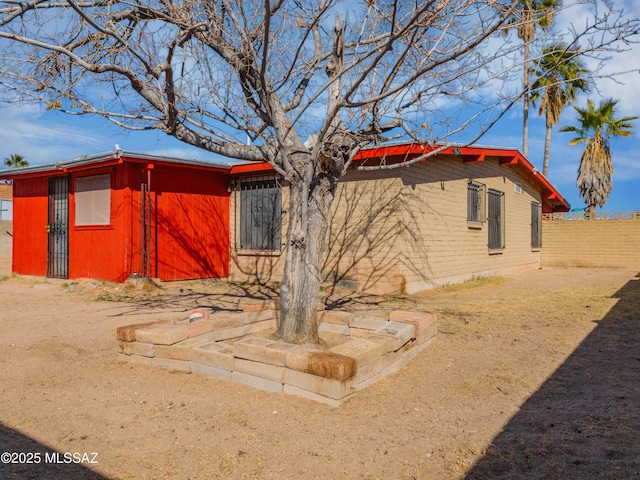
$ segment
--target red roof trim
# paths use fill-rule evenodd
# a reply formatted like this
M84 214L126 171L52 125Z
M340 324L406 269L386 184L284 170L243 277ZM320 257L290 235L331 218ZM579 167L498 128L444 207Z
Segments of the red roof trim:
M545 177L541 175L529 161L517 150L491 147L447 147L437 154L462 158L464 163L475 162L482 162L488 157L497 157L500 165L505 166L518 166L536 183L541 187L541 194L543 201L543 209L545 213L566 211L570 210L570 205L550 183ZM400 162L436 151L437 147L414 144L403 144L384 147L378 147L370 149L362 150L356 155L355 161L364 161L376 158L385 157L388 163L394 162ZM427 157L422 161L428 161Z
M257 163L252 163L239 165L235 165L231 167L230 174L234 175L235 174L258 173L267 172L273 172L274 170L272 166L267 162L261 162Z
M487 157L497 158L500 165L518 167L522 169L541 189L541 194L543 202L543 211L547 213L569 211L570 205L550 183L547 179L540 174L535 168L518 150L493 147L454 147L446 147L437 154L462 159L464 163L485 161ZM435 151L442 147L410 143L376 147L360 150L356 155L354 161L360 164L366 164L368 160L385 158L388 164L400 163ZM231 168L231 175L265 172L273 172L272 166L266 162L237 165ZM421 161L428 161L427 157Z

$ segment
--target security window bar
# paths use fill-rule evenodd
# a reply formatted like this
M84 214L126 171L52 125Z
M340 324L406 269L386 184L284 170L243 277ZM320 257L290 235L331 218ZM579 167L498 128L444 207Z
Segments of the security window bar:
M276 179L262 179L258 180L241 182L240 187L240 248L245 250L280 251L281 247L281 188Z
M531 245L532 249L537 249L541 248L542 244L542 234L541 230L542 212L541 205L536 202L531 202Z
M474 225L484 223L484 207L485 185L481 183L473 181L469 181L467 187L467 223Z
M505 248L504 221L504 192L489 189L488 194L488 246L489 250L500 250Z

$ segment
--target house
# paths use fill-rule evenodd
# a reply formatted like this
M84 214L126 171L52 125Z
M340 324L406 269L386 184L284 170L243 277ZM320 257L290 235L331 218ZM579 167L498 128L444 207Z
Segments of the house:
M121 282L133 274L169 280L227 277L237 281L278 280L283 272L288 188L267 163L208 163L117 151L44 166L1 172L0 177L14 181L14 238L13 269L14 273L66 278L90 277ZM437 155L401 168L392 168L407 159L418 158L431 147L412 144L396 144L360 151L355 163L361 167L385 163L387 170L350 170L339 185L333 206L323 271L326 282L350 288L380 292L403 291L412 292L481 275L497 274L515 269L540 267L540 214L568 210L570 206L555 189L517 150L485 147L448 147Z
M13 199L12 190L12 185L8 182L4 182L0 181L0 221L5 220L12 220L12 197Z
M18 274L65 278L95 278L123 283L130 275L175 280L229 276L229 195L226 178L231 165L183 160L117 151L113 153L82 157L49 165L29 167L0 173L0 178L13 179L14 214L13 237L13 271Z
M360 151L355 163L361 167L387 165L385 170L350 170L340 182L335 197L325 253L323 272L325 282L351 289L382 293L401 291L411 293L445 284L464 281L473 277L501 274L518 269L539 268L541 243L541 213L569 211L569 205L555 188L515 149L484 147L450 147L433 156L408 166L393 168L402 162L421 157L432 147L403 143ZM230 223L232 232L231 279L241 281L277 279L281 277L284 264L282 252L287 217L279 214L281 206L287 206L287 189L261 165L243 165L233 167ZM246 236L250 228L254 236Z

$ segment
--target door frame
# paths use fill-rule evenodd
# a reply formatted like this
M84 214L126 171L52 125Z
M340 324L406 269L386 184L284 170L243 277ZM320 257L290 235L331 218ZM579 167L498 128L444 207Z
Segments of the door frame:
M56 176L48 179L48 219L47 227L48 237L47 260L47 277L52 278L68 278L69 261L69 176Z

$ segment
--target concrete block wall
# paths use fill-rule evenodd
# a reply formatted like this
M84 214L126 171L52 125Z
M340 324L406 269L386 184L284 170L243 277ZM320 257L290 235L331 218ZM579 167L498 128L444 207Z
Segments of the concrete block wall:
M584 220L542 220L542 242L541 265L548 266L615 267L636 268L640 270L640 218L632 219Z

